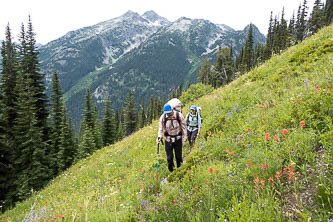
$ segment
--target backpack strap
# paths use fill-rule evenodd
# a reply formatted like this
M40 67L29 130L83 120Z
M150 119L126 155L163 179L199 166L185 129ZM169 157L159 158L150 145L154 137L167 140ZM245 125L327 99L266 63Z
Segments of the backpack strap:
M168 133L167 134L166 128L166 124L168 120L171 120L169 119L168 119L166 114L164 114L164 122L165 136L170 136ZM178 122L180 129L181 127L181 122L180 118L179 113L178 111L174 111L176 112L176 119ZM179 134L175 136L171 136L172 137L176 137L177 136L182 135L182 131L181 129Z

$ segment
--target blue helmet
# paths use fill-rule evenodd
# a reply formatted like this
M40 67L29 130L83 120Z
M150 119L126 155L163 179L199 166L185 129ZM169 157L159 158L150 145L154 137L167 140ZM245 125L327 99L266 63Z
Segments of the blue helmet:
M165 104L163 109L164 113L164 114L171 113L172 112L172 108L171 105L167 104Z
M197 111L197 107L195 105L191 105L190 110L193 110Z

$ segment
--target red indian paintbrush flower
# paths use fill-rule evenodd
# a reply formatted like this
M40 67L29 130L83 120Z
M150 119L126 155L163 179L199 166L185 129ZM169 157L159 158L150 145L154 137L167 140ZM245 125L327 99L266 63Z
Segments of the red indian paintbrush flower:
M209 168L210 175L211 174L213 173L213 168Z
M302 122L301 120L299 124L302 129L305 127L305 121L303 119Z
M248 163L248 168L251 169L252 167L252 162L250 160Z
M274 181L275 180L271 177L269 177L268 182L269 182L273 183Z
M265 141L268 141L270 137L270 134L269 133L265 133L265 137L264 135L265 139Z
M282 132L285 136L286 135L288 134L288 130L287 129L283 129Z

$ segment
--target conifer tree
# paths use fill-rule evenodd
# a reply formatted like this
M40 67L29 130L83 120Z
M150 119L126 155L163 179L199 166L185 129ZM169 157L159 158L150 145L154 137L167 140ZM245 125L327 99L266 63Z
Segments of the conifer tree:
M123 108L121 108L119 113L120 113L119 125L117 135L117 139L118 141L122 140L125 136L126 132L125 130L126 130L124 122L125 120L125 112Z
M43 138L45 142L48 136L47 119L48 115L47 106L48 103L46 93L46 89L44 79L44 75L39 72L39 63L38 59L39 51L37 50L35 36L30 16L29 16L27 28L25 35L22 32L24 32L24 27L22 24L22 30L20 37L21 50L20 51L20 58L21 67L23 75L25 75L25 78L32 78L32 84L35 97L36 107L36 115L37 125L42 129L43 133Z
M279 31L279 40L280 38L279 50L283 50L287 48L288 32L288 25L286 20L285 19L285 15L284 8L283 8L280 22Z
M59 149L58 156L58 168L60 172L64 171L72 165L76 157L77 151L77 145L75 141L71 120L67 118L66 109L63 109L62 121L60 139Z
M94 110L93 114L94 126L93 130L95 141L96 148L99 149L103 146L103 139L101 131L101 124L99 120L98 115L97 106L94 104L93 103Z
M208 58L206 58L202 61L200 70L198 76L198 80L202 83L208 85L210 84L210 80L211 76L210 71L210 66L211 66L208 60Z
M116 128L115 127L116 131L116 136L118 131L119 125L119 120L120 122L119 117L119 111L117 108L115 111L114 120ZM115 139L116 139L117 142L117 135Z
M265 51L265 60L269 59L271 57L273 48L273 13L271 10L271 13L269 23L268 31L266 40Z
M19 81L17 85L18 92L17 109L17 116L14 129L15 131L15 137L17 144L15 164L16 166L17 178L16 182L18 195L17 196L19 200L22 200L29 196L31 189L37 190L43 187L50 178L50 173L48 164L49 160L47 157L48 144L43 140L43 129L38 124L36 116L37 111L36 104L36 99L33 79L27 73L25 81L23 76L19 76Z
M148 103L147 118L147 125L151 124L153 119L153 112L154 100L152 96L150 96L149 105Z
M326 0L325 7L326 21L326 25L330 25L333 21L333 0Z
M54 176L58 175L59 171L58 166L59 161L61 161L62 155L58 155L60 148L62 130L64 115L63 94L62 90L61 89L60 84L56 70L54 70L53 76L51 84L52 88L51 99L50 125L51 137L52 138L51 143L50 153L51 167Z
M243 63L246 67L246 70L250 70L253 66L253 54L254 48L253 31L253 26L254 25L250 24L249 31L248 30L248 35L244 50L244 58Z
M110 99L107 99L105 106L104 112L103 125L102 134L103 140L103 144L104 146L109 145L114 143L116 138L116 125L114 117L114 112L112 108L111 107L111 103Z
M287 46L290 47L290 46L295 45L296 41L296 37L295 24L296 20L295 22L295 15L293 11L293 14L289 22L288 29L288 35Z
M307 34L307 19L306 21L307 13L307 8L308 10L307 4L307 0L304 0L303 5L301 6L299 6L297 17L296 26L296 36L297 42L299 42L303 41Z
M137 113L136 106L133 93L131 92L133 91L129 91L125 101L126 105L125 112L125 116L124 123L126 136L130 135L131 134L135 131L136 127L137 119Z
M16 175L14 166L15 150L15 134L13 130L17 116L16 104L18 95L16 88L18 71L17 68L17 54L15 46L12 40L11 31L8 23L6 28L5 39L2 43L1 51L2 61L1 60L2 70L0 77L0 132L0 176L0 201L5 201L5 207L10 206L15 195L15 175Z
M146 118L145 113L145 106L144 101L143 99L140 106L140 110L138 116L138 121L137 128L140 129L144 127Z
M323 5L321 2L321 0L317 0L314 2L314 6L309 20L309 30L310 34L314 34L315 33L321 28L325 25L325 17Z

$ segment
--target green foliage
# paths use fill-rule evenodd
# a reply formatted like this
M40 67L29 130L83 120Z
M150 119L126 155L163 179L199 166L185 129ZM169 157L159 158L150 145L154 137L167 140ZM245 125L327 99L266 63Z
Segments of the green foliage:
M181 100L183 104L189 104L193 102L195 100L199 98L212 92L213 91L213 87L208 85L200 84L194 84L196 85L191 85L182 95L179 99Z

